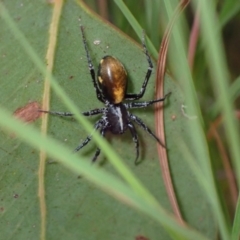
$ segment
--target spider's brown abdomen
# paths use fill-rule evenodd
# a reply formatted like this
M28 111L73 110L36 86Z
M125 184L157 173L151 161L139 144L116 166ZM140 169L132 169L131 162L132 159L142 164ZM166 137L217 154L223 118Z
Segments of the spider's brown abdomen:
M121 62L115 58L111 56L105 56L105 57L101 59L98 70L98 81L99 85L103 92L103 94L110 103L117 104L122 102L125 96L126 89L127 85L127 74L125 69Z

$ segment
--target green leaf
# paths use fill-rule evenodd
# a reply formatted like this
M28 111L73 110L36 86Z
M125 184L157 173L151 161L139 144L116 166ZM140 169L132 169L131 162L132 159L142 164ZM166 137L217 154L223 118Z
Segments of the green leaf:
M119 195L124 192L121 188L121 180L117 175L115 170L106 158L103 153L92 168L93 177L86 163L92 158L96 148L94 140L79 153L84 163L73 172L76 161L63 162L64 166L60 164L54 164L58 151L65 145L71 152L89 133L75 119L49 116L48 135L56 139L61 143L48 160L51 164L47 162L44 175L37 175L41 169L39 165L39 151L24 143L12 133L6 132L5 127L1 128L0 140L1 182L1 212L0 231L4 239L12 238L23 239L58 239L132 239L142 236L151 239L169 239L168 232L177 239L181 239L187 231L177 227L174 232L170 221L167 217L154 215L149 203L152 198L148 195L139 198L143 193L136 192L137 186L133 187L132 193L125 191L126 195ZM104 55L113 55L123 62L128 72L129 78L128 92L139 92L148 66L145 57L140 46L130 40L123 34L105 23L87 10L70 1L66 1L63 6L58 30L57 43L53 72L54 76L59 84L71 99L79 108L79 112L103 106L96 97L89 72L79 29L79 17L85 29L86 38L95 67ZM185 218L189 225L211 239L216 233L215 223L207 197L200 187L188 164L182 160L184 156L179 149L178 144L182 139L191 146L188 129L189 121L181 112L181 104L185 101L178 85L166 75L165 93L171 91L173 95L165 102L165 120L170 163L174 182L181 208ZM2 78L0 99L1 105L11 113L30 102L36 101L41 104L43 96L43 81L45 77L41 68L29 51L30 57L25 52L20 38L15 39L9 22L0 21L0 27L2 36L0 40L1 74ZM135 152L134 145L128 132L121 136L106 135L111 145L122 158L128 167L166 210L171 211L165 191L158 162L156 147L155 141L141 129L137 128L139 134L142 164L134 166ZM53 9L51 5L44 2L40 3L30 3L26 0L19 3L7 2L5 6L18 28L22 32L43 62L49 45L49 30L52 19ZM149 108L134 111L150 128L154 129L153 109ZM51 96L51 110L69 111L61 97L52 91ZM143 100L154 99L154 77L152 77ZM127 203L148 215L146 216L113 199L100 190L96 186L100 187L121 201ZM199 239L205 239L190 229L188 240L195 236ZM115 175L118 182L110 181L105 171ZM46 194L40 193L39 182L44 182ZM51 152L51 145L45 146L39 143L38 148L43 147L47 151ZM41 119L33 123L34 127L40 129ZM93 117L89 119L93 126L97 118ZM99 45L93 44L97 40L101 40ZM46 216L43 210L46 202ZM166 227L159 227L159 221ZM126 199L133 199L131 204ZM103 187L104 180L108 186ZM37 140L32 145L37 146ZM84 174L79 177L76 173ZM127 181L126 174L122 174Z

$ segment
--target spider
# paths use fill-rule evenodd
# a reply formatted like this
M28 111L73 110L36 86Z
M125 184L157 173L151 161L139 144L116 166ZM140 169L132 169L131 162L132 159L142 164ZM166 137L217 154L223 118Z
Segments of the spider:
M95 123L94 130L99 130L103 138L107 130L114 134L122 134L129 129L135 144L136 154L135 163L136 165L139 155L139 142L137 133L133 122L140 126L142 128L149 134L161 145L165 147L158 138L140 118L128 111L130 109L147 107L154 104L165 100L165 99L171 92L167 94L162 98L154 100L142 102L134 102L134 101L142 98L144 94L153 69L153 65L145 44L145 37L143 32L142 45L148 64L148 69L143 84L139 93L138 94L132 93L126 93L127 83L127 73L123 65L117 58L108 55L103 57L99 64L98 69L97 80L96 77L95 72L89 52L84 32L83 26L80 26L83 44L85 49L89 70L98 100L105 104L105 108L99 108L81 113L85 116L90 116L100 114L103 116ZM73 114L69 112L48 111L40 110L42 112L62 116L73 116ZM89 143L93 135L89 135L80 145L75 148L74 152L77 152ZM101 150L97 148L94 156L91 162L95 162L99 155ZM122 102L126 100L131 102Z

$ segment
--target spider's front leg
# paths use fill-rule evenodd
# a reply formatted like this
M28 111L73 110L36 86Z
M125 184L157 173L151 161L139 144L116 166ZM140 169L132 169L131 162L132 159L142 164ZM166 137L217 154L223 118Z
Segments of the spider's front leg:
M74 116L74 114L69 112L65 112L51 111L42 110L38 110L39 112L48 113L53 115L64 116ZM84 112L81 113L85 116L90 116L99 114L104 112L105 108L100 108L102 109L96 109Z
M90 55L88 50L87 43L85 38L83 26L80 26L81 31L82 35L82 38L86 54L87 58L88 64L89 69L92 80L97 96L97 97L101 102L105 102L105 100L103 96L102 92L97 83L96 78L94 67L92 63Z
M72 116L75 114L68 112L64 112L52 111L48 111L39 109L38 111L40 112L47 113L54 115L63 116Z
M144 94L149 80L153 69L153 65L149 54L145 43L145 34L143 30L143 32L142 43L144 51L145 54L148 62L148 69L146 74L145 79L141 88L140 92L137 94L130 93L126 93L125 98L125 100L129 100L134 101L132 100L137 100L143 97Z
M165 100L171 93L170 91L169 93L167 93L164 97L159 99L153 100L142 102L134 102L124 103L124 105L125 105L127 109L140 108L144 108L154 104Z

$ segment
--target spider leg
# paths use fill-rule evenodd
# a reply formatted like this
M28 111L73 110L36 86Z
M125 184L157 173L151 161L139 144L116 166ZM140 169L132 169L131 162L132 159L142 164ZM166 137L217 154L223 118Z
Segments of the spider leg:
M74 116L74 114L69 112L64 112L52 111L38 110L39 112L48 113L53 115L64 116ZM90 116L102 113L104 112L105 108L100 108L102 109L96 109L85 112L83 112L81 113L85 116Z
M89 70L91 75L93 84L97 95L97 97L101 102L105 102L105 100L103 96L102 92L97 83L96 78L96 77L93 64L92 63L90 55L88 49L85 37L84 32L83 26L81 24L80 29L82 34L82 38L86 54L88 63Z
M150 77L153 69L153 65L149 54L145 43L145 34L143 30L143 32L142 43L144 51L145 54L148 62L148 70L146 74L145 79L139 93L138 94L128 93L125 94L125 100L136 100L142 98L144 94Z
M135 122L147 132L163 147L165 148L164 144L159 140L159 139L149 128L142 120L135 115L131 114L128 116L130 116L130 120L131 119Z
M40 112L47 113L54 115L63 116L73 116L74 114L69 112L65 112L51 111L39 110L41 109L37 110Z
M76 152L83 148L85 146L91 141L92 135L92 134L88 136L87 137L79 146L75 148L74 152ZM100 120L96 122L94 129L94 131L98 130L101 126L102 128L102 119L100 119Z
M99 147L98 147L92 160L92 162L95 162L97 159L99 155L101 150L100 149ZM105 128L102 128L100 132L103 138L105 135Z
M135 144L136 153L135 164L136 166L137 164L137 160L139 156L139 142L137 132L134 126L130 121L128 124L128 127L131 133L133 140Z
M148 107L150 105L154 104L158 102L160 102L165 100L167 96L171 94L171 92L168 93L162 98L154 100L143 102L134 102L124 103L124 105L125 105L127 109L137 108L141 108Z
M83 112L81 113L85 116L90 116L99 114L104 112L105 108L100 108L102 109L96 109L85 112Z

